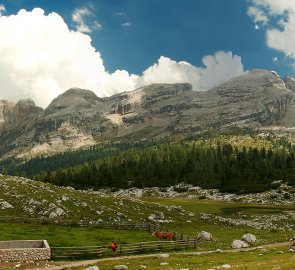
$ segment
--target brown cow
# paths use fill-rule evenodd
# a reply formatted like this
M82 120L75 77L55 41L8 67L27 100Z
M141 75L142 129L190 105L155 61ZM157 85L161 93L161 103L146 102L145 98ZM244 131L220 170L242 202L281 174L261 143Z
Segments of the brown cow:
M172 241L174 236L173 237L173 233L166 232L156 231L151 234L155 236L159 239L167 239Z

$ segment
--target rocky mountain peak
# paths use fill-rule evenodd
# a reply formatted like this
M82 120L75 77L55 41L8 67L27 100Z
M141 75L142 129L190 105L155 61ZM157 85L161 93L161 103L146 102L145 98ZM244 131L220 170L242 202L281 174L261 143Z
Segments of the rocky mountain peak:
M9 130L21 124L22 124L28 120L33 118L39 114L42 110L42 108L36 106L34 101L30 99L24 99L19 101L15 104L9 102L5 100L1 100L0 103L0 134L4 131Z
M95 94L95 93L89 90L78 88L71 88L67 90L62 94L58 97L80 97L85 99L89 99L93 98L95 99L99 99Z
M58 114L58 115L76 113L83 108L89 108L98 106L99 107L103 107L102 103L102 99L96 96L94 92L88 90L77 88L71 88L63 93L53 100L45 110L42 117L49 115Z

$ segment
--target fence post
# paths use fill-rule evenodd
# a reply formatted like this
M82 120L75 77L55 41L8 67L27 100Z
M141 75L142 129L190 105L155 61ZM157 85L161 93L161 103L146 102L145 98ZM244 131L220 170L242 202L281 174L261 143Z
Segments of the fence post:
M140 242L139 245L139 252L143 252L144 250L142 242Z
M123 245L121 245L123 244L119 245L119 253L122 254L123 252Z
M101 257L103 256L103 251L101 247L102 246L98 246L98 256Z
M183 234L181 234L180 239L181 240L183 240Z
M159 240L156 245L156 250L159 251L160 251L161 248Z

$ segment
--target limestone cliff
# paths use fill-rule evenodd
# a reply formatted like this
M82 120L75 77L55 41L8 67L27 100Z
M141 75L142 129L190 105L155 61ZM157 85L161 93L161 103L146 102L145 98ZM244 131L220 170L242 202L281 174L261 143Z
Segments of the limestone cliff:
M16 104L0 101L0 154L49 154L58 151L63 151L107 141L147 139L151 138L155 139L172 136L187 136L204 132L210 128L223 129L230 126L251 127L258 127L281 124L293 125L295 119L293 78L283 80L273 72L262 70L253 70L247 74L233 79L226 83L205 92L192 91L191 84L154 84L128 92L121 93L105 98L99 98L92 91L75 88L67 91L53 100L44 111L34 105L33 101L21 101Z

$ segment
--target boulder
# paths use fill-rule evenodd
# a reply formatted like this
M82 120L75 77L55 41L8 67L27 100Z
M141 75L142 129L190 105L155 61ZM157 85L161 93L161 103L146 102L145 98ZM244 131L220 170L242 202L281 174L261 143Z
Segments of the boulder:
M126 270L129 268L125 265L117 265L113 267L115 268L113 269L120 270Z
M250 244L254 244L256 241L256 236L253 235L249 233L247 233L243 235L241 239L244 241L245 241Z
M213 240L213 237L211 233L204 231L200 231L202 232L198 233L197 238L198 241L209 241Z
M168 254L160 254L159 253L158 258L168 258L171 256Z
M249 244L247 242L240 240L233 240L231 247L235 249L245 248L249 247Z
M56 208L56 209L52 211L49 215L49 218L54 218L62 216L66 214L64 210L60 208Z
M90 266L90 267L83 269L86 270L99 270L99 267L97 266Z
M0 201L0 209L3 209L14 208L11 204L5 201Z

